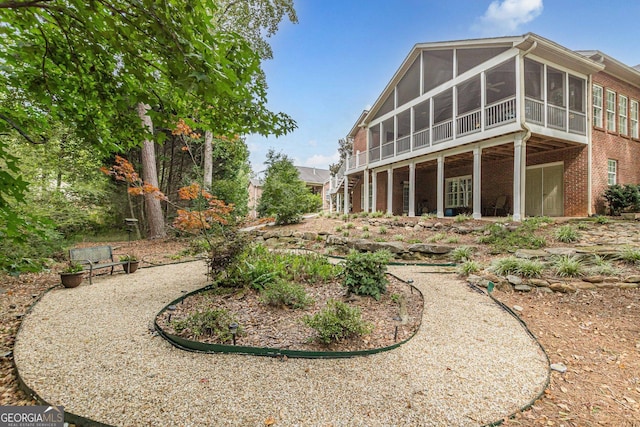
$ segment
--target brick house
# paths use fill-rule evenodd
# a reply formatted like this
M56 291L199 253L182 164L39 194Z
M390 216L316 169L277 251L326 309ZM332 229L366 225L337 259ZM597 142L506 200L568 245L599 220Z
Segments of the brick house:
M353 143L353 149L340 170L331 180L331 190L341 211L378 211L415 216L431 212L440 217L465 213L479 217L512 214L515 221L530 216L583 216L604 212L603 192L610 183L640 183L640 145L638 122L640 91L640 70L623 64L599 51L573 51L535 34L529 33L522 36L416 44L370 110L363 112L347 136Z

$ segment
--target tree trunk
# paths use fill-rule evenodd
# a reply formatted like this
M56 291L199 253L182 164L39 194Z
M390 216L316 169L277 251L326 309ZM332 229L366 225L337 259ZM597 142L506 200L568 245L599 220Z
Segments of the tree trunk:
M145 200L146 216L148 221L149 231L148 238L152 239L157 238L162 238L166 236L164 218L160 201L153 193L144 194ZM156 163L155 148L153 140L145 138L141 152L143 178L144 182L158 188L158 180ZM138 103L137 108L138 113L143 125L149 132L153 133L153 124L150 117L146 113L150 107L142 103Z
M204 177L203 181L205 189L211 190L213 174L213 148L212 144L213 140L213 136L212 132L207 130L205 133L204 160Z

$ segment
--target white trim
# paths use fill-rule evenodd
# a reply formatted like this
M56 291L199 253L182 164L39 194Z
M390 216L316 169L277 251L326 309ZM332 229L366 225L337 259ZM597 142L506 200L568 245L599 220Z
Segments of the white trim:
M528 166L525 168L528 170L540 168L551 167L553 166L564 165L564 161L556 161L558 162L554 162L536 165Z

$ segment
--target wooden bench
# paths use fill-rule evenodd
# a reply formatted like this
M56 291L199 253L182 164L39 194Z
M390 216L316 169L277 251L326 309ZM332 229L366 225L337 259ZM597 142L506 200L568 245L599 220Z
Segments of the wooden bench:
M112 275L115 266L126 264L127 261L114 261L113 251L111 246L98 246L96 247L91 247L70 249L69 254L71 261L82 264L84 269L89 271L90 284L92 284L92 277L94 269L107 268L111 267L111 273Z

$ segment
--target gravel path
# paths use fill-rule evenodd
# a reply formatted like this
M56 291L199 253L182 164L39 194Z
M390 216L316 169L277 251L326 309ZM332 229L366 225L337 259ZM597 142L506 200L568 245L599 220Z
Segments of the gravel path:
M392 272L405 279L412 279L425 296L425 313L421 329L410 342L393 351L365 357L337 360L276 359L253 356L189 353L175 348L148 331L155 314L183 291L191 291L206 284L204 262L195 262L139 270L133 275L106 276L75 289L57 289L45 295L23 322L14 350L15 363L24 382L50 404L65 405L65 411L117 426L142 425L216 425L264 426L267 418L274 417L277 426L443 426L470 426L490 423L517 411L541 393L548 379L547 358L519 323L484 295L474 292L452 275L431 273L421 267L389 267Z

